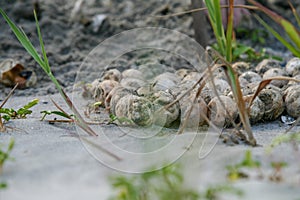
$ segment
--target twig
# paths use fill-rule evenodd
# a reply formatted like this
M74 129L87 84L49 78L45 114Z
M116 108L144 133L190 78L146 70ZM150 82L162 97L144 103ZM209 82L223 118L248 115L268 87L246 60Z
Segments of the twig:
M186 11L181 12L167 15L157 16L153 16L151 17L160 18L167 18L177 16L188 14L195 12L207 10L206 6L205 8L201 8L193 9ZM235 5L232 7L237 8L243 8L253 10L258 10L258 7L254 6L244 5ZM229 6L227 5L222 5L221 8L229 8Z
M12 95L15 90L18 86L19 84L17 83L14 87L9 93L1 104L0 106L0 110L1 109ZM5 132L6 130L6 128L3 123L1 113L0 114L0 132Z

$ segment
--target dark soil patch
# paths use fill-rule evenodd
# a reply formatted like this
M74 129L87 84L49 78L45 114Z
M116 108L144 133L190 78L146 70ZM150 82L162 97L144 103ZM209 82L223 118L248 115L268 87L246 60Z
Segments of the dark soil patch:
M70 92L76 76L76 73L81 63L88 53L102 41L107 38L123 31L138 27L157 26L177 30L193 37L192 18L190 14L183 15L176 17L170 17L163 19L159 19L152 16L157 15L165 15L184 11L189 9L190 5L188 0L164 0L160 1L154 0L143 1L135 0L102 0L84 1L81 11L83 18L80 20L71 21L71 13L76 1L74 0L55 0L51 1L41 0L36 3L32 0L14 0L10 1L1 1L0 6L28 35L36 47L38 47L38 41L36 31L35 23L32 12L33 7L39 8L39 16L41 28L50 63L54 74L62 85ZM50 80L36 63L25 51L14 36L1 16L0 21L1 32L0 33L0 60L11 58L18 60L27 68L35 71L38 77L38 82L34 87L15 91L16 96L43 95L57 93L54 85L50 83ZM265 44L253 42L250 38L246 38L241 35L237 35L238 39L244 43L254 47L258 50L263 47L267 47L274 52L286 57L291 56L283 46L267 33L265 39ZM98 14L106 14L107 18L97 31L94 31L92 24L88 21ZM247 30L262 30L261 26L258 26L255 20L251 19L243 23ZM273 7L291 19L291 12L286 12L286 7L279 4ZM0 85L0 99L3 99L8 93L10 88Z

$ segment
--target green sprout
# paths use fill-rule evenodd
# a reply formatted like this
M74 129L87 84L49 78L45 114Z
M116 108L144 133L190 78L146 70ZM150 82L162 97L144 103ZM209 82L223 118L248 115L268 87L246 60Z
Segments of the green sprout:
M290 40L288 40L283 37L274 29L270 26L262 19L257 15L254 15L259 22L272 34L287 48L292 52L295 56L300 57L300 29L299 31L300 23L300 19L299 14L298 14L293 6L290 1L288 1L298 24L298 27L294 26L293 24L276 13L267 8L261 4L253 0L248 0L248 2L258 7L261 11L267 15L274 21L279 25L280 25L285 32L287 36L288 36Z
M244 195L242 191L227 184L225 185L218 185L209 187L202 192L198 192L194 190L184 187L184 178L180 171L180 167L177 163L164 168L160 170L153 171L140 174L129 177L127 176L119 176L111 177L110 180L112 187L117 190L116 194L109 199L112 200L148 200L152 199L169 200L169 199L176 200L216 200L221 194L226 193L234 194L235 195L240 196Z
M55 111L48 110L44 110L44 111L39 112L43 114L41 120L42 121L44 120L46 116L51 115L56 115L61 117L66 118L69 120L74 121L75 115L71 114L68 114L64 112L55 110Z
M4 182L0 182L0 190L3 189L7 188L7 184Z
M245 168L256 168L256 169L260 167L260 162L253 159L252 154L250 150L247 150L245 153L244 158L241 162L234 165L230 165L226 167L228 171L227 176L229 180L234 181L244 178L248 178L249 176L240 169Z
M0 151L0 174L1 174L3 170L3 166L6 161L13 158L10 157L10 154L13 148L15 143L14 140L15 139L11 139L9 143L6 151L2 150L1 148Z
M119 117L113 114L110 114L109 116L110 120L109 120L108 124L115 123L113 122L117 121L122 124L128 124L133 125L134 123L132 120L126 117Z
M228 22L226 32L226 34L222 23L222 20L220 0L205 0L205 2L208 12L209 20L216 38L217 42L217 49L221 55L225 57L228 62L232 62L232 46L233 26L233 0L229 0L229 7Z
M222 193L230 193L235 195L239 197L243 196L244 192L241 190L230 185L226 184L227 185L220 185L214 186L207 188L202 199L209 200L214 200L218 199L218 195Z
M283 180L282 174L281 171L282 173L282 168L287 167L287 163L286 162L282 162L281 161L277 162L271 162L271 167L273 168L273 172L269 177L270 180L275 182L279 182Z
M179 200L185 199L190 200L196 200L200 198L196 191L190 190L183 187L183 176L179 172L179 165L171 165L160 170L148 172L130 177L123 176L111 177L110 180L112 187L118 191L116 195L110 198L110 200L146 200L155 199L166 200L170 199Z
M23 119L27 117L27 115L31 114L32 112L32 110L30 110L33 106L37 105L39 101L38 99L34 99L27 104L17 110L16 110L12 108L0 108L0 113L3 114L2 117L4 120L9 121L11 119Z
M296 132L296 133L287 134L287 133L279 135L272 139L271 143L267 146L266 150L268 154L269 153L276 147L283 143L287 143L298 144L300 143L300 132Z
M15 35L19 41L26 50L32 57L40 66L48 76L55 85L58 91L68 106L73 112L76 117L75 118L75 123L83 130L91 136L97 136L97 135L94 131L83 118L78 111L71 100L65 92L53 74L50 67L46 53L43 40L42 37L38 20L36 12L34 10L34 15L36 23L37 31L40 45L42 54L42 56L39 55L39 54L23 30L16 26L3 10L0 7L0 12L3 17L8 24ZM118 156L100 146L97 147L103 151L103 152L112 157L116 160L122 160Z
M43 40L42 37L40 28L36 13L34 10L34 15L36 23L37 31L42 54L42 56L39 55L39 54L27 36L22 29L21 29L14 24L2 9L0 9L0 12L8 24L19 41L26 50L32 57L40 66L48 76L55 85L60 94L63 98L67 104L74 113L76 116L76 121L78 125L79 126L88 133L93 136L97 135L85 122L77 110L74 106L72 102L63 89L53 74L50 67L46 53Z

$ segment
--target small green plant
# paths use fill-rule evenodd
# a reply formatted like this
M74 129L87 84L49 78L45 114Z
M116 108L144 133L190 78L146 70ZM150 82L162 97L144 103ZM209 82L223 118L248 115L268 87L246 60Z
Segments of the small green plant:
M131 119L124 117L118 117L112 114L109 115L110 120L109 120L108 124L115 123L113 122L117 121L122 124L129 124L133 125L134 123Z
M247 150L245 153L244 159L239 163L234 165L230 165L226 167L228 171L227 176L228 179L232 181L235 181L244 178L248 178L248 175L240 170L243 168L259 168L261 164L260 163L260 162L253 159L252 154L250 150Z
M227 185L220 185L214 186L207 188L205 192L201 195L203 197L200 199L210 200L214 200L218 199L218 196L223 193L231 194L235 195L239 197L242 197L244 193L243 191L230 185L226 184Z
M67 104L74 113L76 116L76 121L78 125L79 126L89 134L93 136L97 135L85 122L79 113L73 105L72 101L70 99L64 91L63 89L53 74L50 67L46 53L40 29L39 24L36 13L34 10L34 15L36 22L37 31L39 39L42 55L41 57L27 36L22 29L18 28L10 19L2 9L0 7L0 12L8 24L19 41L23 46L26 50L45 72L51 80L54 83L60 94L63 98Z
M41 114L43 114L41 120L42 121L44 120L46 116L51 115L61 116L62 117L67 119L71 122L74 122L74 117L76 117L72 114L68 114L64 112L56 110L54 111L49 110L48 110L41 111Z
M13 149L15 142L14 144L14 139L11 139L9 143L6 151L1 149L0 150L0 174L1 174L3 170L3 166L6 161L13 158L10 157L10 154Z
M3 10L0 7L0 12L3 17L8 24L15 35L19 41L26 50L32 57L40 66L48 76L55 85L58 91L66 103L72 111L76 117L75 118L75 123L83 130L91 136L97 136L93 129L91 129L89 125L85 121L76 108L71 100L65 92L53 74L50 67L45 49L43 40L36 12L34 10L34 16L35 18L37 31L40 45L42 54L42 56L40 56L38 52L30 41L29 39L23 30L16 26ZM105 149L99 146L97 147L102 150L105 153L117 160L121 160L122 159Z
M225 57L228 62L232 62L232 48L233 28L233 11L234 1L232 0L229 1L229 8L228 21L226 29L226 34L222 23L222 16L220 0L205 0L205 2L208 12L209 20L216 38L217 42L217 49L220 54Z
M300 132L294 132L296 133L292 133L288 134L289 133L282 134L273 138L270 144L270 145L267 146L266 150L269 154L276 146L278 146L283 143L290 143L294 145L297 150L298 150L298 145L296 144L300 144Z
M190 200L194 200L198 199L199 195L195 191L186 189L183 186L183 177L178 171L180 166L176 165L171 165L160 170L148 172L130 177L121 176L113 177L110 180L113 188L118 190L117 194L113 197L110 198L110 200L148 200L155 199L166 200L170 199L179 200L185 199Z
M252 43L265 44L266 44L266 40L264 39L268 36L268 32L264 30L258 29L254 29L250 30L246 28L240 27L236 28L236 30L237 38L239 34L242 38L250 38Z
M10 157L11 150L12 152L14 145L14 139L11 139L9 143L6 151L1 148L0 149L0 177L3 171L3 167L4 163L8 160L13 158ZM7 188L7 184L4 182L0 182L0 190L3 189Z
M7 188L7 184L4 182L0 182L0 190L3 189Z
M181 166L174 164L160 170L144 173L139 175L135 175L130 177L122 176L118 176L110 178L111 183L113 188L118 190L116 195L110 198L110 200L150 200L154 199L167 200L171 199L174 200L215 200L223 193L230 193L239 196L243 195L242 191L227 184L208 187L207 189L202 192L197 192L193 190L185 188L183 184L184 178L179 171Z
M32 112L32 110L30 110L33 106L37 105L39 101L38 99L34 99L27 104L17 110L16 110L12 108L0 108L0 113L3 114L2 117L4 120L9 121L11 119L23 119L27 117L27 115L31 114Z
M261 24L272 34L286 47L292 52L295 56L300 57L300 29L299 31L300 23L300 17L293 6L292 5L290 1L288 1L290 5L295 17L298 24L298 28L295 26L290 22L274 12L254 0L248 0L248 2L256 6L263 12L279 25L281 26L290 40L288 40L283 37L274 29L270 26L262 19L257 15L254 15Z
M269 177L270 180L275 182L279 182L283 180L283 177L281 171L283 170L281 169L287 166L287 163L285 162L271 162L271 167L273 168L273 172Z

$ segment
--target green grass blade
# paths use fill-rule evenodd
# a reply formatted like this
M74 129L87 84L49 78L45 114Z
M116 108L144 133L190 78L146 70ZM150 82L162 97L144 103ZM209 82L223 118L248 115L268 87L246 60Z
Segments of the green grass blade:
M299 27L300 27L300 16L297 12L295 8L290 1L291 0L288 0L288 2L292 10L294 16L297 22Z
M39 24L36 12L34 9L34 15L36 23L37 30L39 39L40 45L44 60L44 68L43 68L48 75L49 73L50 75L51 71L48 60L45 49L41 33Z
M29 40L25 33L13 23L2 9L0 7L0 12L1 14L4 18L8 24L11 28L15 35L19 41L24 47L27 51L34 59L39 65L44 66L44 62L43 61L36 50L32 44Z
M256 15L254 15L259 22L268 30L277 38L280 42L292 52L295 56L300 57L300 49L295 47L291 44L285 39L277 32L265 22L258 16Z
M29 109L38 104L39 100L40 99L35 99L29 102L29 103L24 106L23 107L23 108L28 110Z
M282 27L286 33L290 38L295 45L296 46L300 49L300 31L291 23L290 22L279 15L261 4L253 0L247 0L251 3L256 6L263 12Z
M294 25L291 24L291 23L284 19L281 19L281 24L287 34L293 42L299 49L300 47L300 32L296 29Z
M221 55L225 56L226 54L225 50L226 44L226 39L222 23L221 9L220 4L220 0L205 0L205 3L208 10L209 18L214 33L217 41L219 52L220 50Z
M224 30L222 22L222 17L221 13L222 13L221 11L220 0L215 0L213 1L214 3L215 10L216 24L218 35L219 37L220 35L221 42L224 50L225 50L226 44L226 42Z

